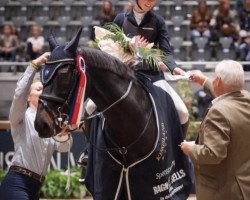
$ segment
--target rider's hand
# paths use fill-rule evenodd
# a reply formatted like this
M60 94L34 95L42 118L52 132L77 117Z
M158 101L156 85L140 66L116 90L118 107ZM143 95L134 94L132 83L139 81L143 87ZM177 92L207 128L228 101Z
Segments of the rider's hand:
M173 75L183 75L184 76L185 75L185 71L178 67L175 67L173 71Z
M46 52L31 62L32 66L37 69L43 64L45 63L50 55L50 52Z
M136 36L136 41L138 45L139 43L140 47L145 48L149 43L144 37L139 35L140 36Z
M129 45L130 45L130 48L134 51L137 49L135 48L142 47L140 48L145 48L149 43L143 36L137 35L138 36L134 36L131 41Z
M159 62L158 63L160 71L166 72L169 71L168 67L161 61Z

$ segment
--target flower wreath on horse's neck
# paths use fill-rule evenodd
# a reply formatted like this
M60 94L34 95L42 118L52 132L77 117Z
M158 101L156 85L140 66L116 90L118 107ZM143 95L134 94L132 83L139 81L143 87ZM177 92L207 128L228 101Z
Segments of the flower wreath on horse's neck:
M152 70L159 71L159 62L166 62L166 55L160 49L152 48L154 45L154 43L150 43L145 47L141 47L139 43L137 43L136 36L132 38L128 38L124 33L122 29L117 25L113 23L108 23L103 27L95 26L95 33L96 43L99 48L103 51L117 58L123 62L127 64L133 62L142 62L142 60L146 60L146 61Z

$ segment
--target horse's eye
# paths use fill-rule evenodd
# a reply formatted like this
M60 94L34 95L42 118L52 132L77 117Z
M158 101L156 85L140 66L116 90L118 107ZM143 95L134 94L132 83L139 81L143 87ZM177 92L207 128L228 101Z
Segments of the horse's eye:
M57 91L55 93L59 96L64 97L68 95L70 90L72 86L73 81L68 81L71 80L72 80L72 71L68 70L70 69L66 67L65 68L61 68L58 72L57 76L55 77L54 84L55 90L53 91Z

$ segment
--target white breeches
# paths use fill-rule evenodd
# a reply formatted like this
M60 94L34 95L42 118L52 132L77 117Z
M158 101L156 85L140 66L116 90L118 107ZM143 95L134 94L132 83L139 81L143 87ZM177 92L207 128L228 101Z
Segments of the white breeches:
M186 106L181 98L170 85L166 80L160 80L153 83L154 85L159 87L161 88L168 93L171 97L175 105L175 107L177 111L180 121L181 124L185 124L188 120L189 119L189 115L188 110Z

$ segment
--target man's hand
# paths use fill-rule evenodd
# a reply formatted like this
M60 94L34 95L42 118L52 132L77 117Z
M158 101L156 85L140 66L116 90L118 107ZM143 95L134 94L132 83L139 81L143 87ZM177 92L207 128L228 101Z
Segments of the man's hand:
M189 155L192 149L195 144L195 142L194 141L190 141L188 142L184 140L180 145L181 150L187 155Z
M203 85L205 81L207 78L200 70L193 70L188 72L189 74L189 79L194 82L199 83L201 85Z

